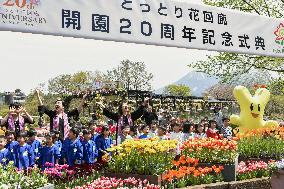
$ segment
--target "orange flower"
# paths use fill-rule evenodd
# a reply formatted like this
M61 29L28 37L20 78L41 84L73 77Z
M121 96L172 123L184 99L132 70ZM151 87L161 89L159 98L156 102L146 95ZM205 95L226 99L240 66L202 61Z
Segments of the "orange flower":
M201 173L197 170L195 170L193 174L195 178L196 177L199 177Z
M198 164L199 160L197 159L195 159L194 166L195 168Z
M220 174L221 172L224 168L223 166L216 167L215 165L213 166L212 167L212 168L216 174Z
M187 163L187 162L184 155L182 155L179 160L180 164L183 165Z
M193 172L197 169L194 167L188 167L188 170L189 172Z
M177 167L179 167L180 163L179 161L172 160L174 161L172 162L174 166L175 165Z
M220 168L218 168L214 169L214 170L216 174L220 174L221 171Z

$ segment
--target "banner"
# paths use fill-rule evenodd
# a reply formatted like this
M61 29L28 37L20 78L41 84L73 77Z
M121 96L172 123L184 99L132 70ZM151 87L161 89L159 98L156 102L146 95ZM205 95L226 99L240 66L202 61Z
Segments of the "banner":
M279 57L284 57L284 21L236 11L232 10L196 4L187 3L170 0L0 0L0 30L64 36L92 39L105 40L153 45L218 51L227 52L231 52Z

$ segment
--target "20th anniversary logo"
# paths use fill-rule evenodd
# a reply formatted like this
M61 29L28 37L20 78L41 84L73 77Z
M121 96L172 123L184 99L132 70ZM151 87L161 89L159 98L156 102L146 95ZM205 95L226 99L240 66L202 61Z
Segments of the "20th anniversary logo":
M33 26L37 26L41 24L46 24L47 22L46 18L42 17L38 11L38 9L41 5L41 1L39 0L0 0L0 23L18 25Z

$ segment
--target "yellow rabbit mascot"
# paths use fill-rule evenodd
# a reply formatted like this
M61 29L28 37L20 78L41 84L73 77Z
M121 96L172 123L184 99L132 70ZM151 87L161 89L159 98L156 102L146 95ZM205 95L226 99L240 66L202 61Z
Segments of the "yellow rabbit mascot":
M263 118L265 107L267 104L270 98L270 91L265 88L261 88L257 89L254 96L252 96L247 88L242 86L236 86L233 92L234 96L237 100L240 106L240 116L236 115L232 115L230 118L230 123L234 125L239 126L239 132L243 132L247 130L255 129L263 127L267 127L278 126L278 123L275 121L264 121Z

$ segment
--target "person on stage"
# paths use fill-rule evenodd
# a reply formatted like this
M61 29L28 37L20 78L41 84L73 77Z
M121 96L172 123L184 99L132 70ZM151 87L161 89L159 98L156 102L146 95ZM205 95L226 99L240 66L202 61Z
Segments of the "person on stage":
M15 132L17 138L18 135L19 137L20 132L24 132L25 130L25 124L33 124L34 122L33 118L29 114L23 106L19 103L14 103L9 105L9 113L1 120L1 124L2 126L6 126L7 130Z
M134 122L138 119L143 115L145 111L145 107L149 106L149 98L145 98L145 99L141 106L139 106L137 110L131 113L129 111L129 107L127 103L123 103L119 108L117 113L112 112L107 109L102 103L98 103L103 109L103 115L113 120L117 123L118 128L118 132L120 135L123 128L123 126L127 125L131 127L135 126L134 125Z
M55 110L50 110L45 106L44 106L42 101L38 89L37 91L37 95L39 102L40 106L38 107L39 111L39 112L44 113L50 117L50 131L56 130L60 132L60 139L63 140L64 140L69 137L68 136L70 129L69 122L69 120L72 116L74 119L78 119L80 113L83 108L87 94L84 95L79 106L75 109L67 112L64 111L64 108L62 99L58 98L55 103Z

